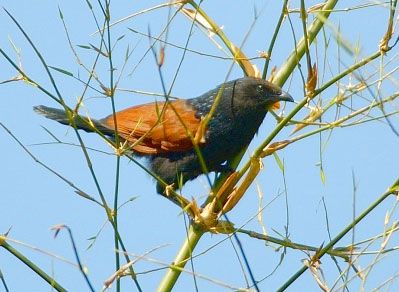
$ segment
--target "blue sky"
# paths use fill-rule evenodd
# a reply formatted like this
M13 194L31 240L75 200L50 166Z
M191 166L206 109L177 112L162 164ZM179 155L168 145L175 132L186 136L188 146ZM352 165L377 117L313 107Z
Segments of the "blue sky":
M263 229L256 217L260 204L264 207L263 224L271 236L285 235L287 197L289 214L288 232L290 240L317 247L329 241L325 210L327 214L330 233L333 237L352 221L353 213L359 214L380 196L398 177L398 138L383 120L333 130L300 141L277 153L285 166L285 178L272 155L264 159L264 167L253 185L229 217L238 226L259 232ZM76 267L55 257L59 256L75 263L70 242L64 230L55 240L50 228L57 224L66 224L71 228L82 260L96 289L100 290L103 282L114 272L113 233L102 208L76 195L67 184L32 160L22 148L4 131L0 129L2 168L0 206L0 234L9 231L10 243L71 291L86 291L87 286ZM98 200L97 191L76 138L72 130L35 114L31 108L40 104L57 107L56 103L33 86L22 81L0 84L0 121L42 162ZM155 248L147 257L166 264L172 261L186 235L185 222L180 209L156 194L153 180L129 160L122 158L120 173L120 203L136 197L121 209L119 215L120 232L131 255L141 255ZM81 48L77 45L97 45L99 40L95 24L85 1L36 1L5 1L1 3L22 25L49 65L71 72L76 77L87 80L87 74L77 63L68 43L58 9L61 9L73 46L84 64L90 67L96 56L94 51ZM370 7L337 12L331 17L330 25L312 48L312 58L323 70L318 73L321 84L356 61L376 51L386 28L388 11L386 7ZM117 77L121 73L127 49L132 54L121 76L115 99L117 109L152 101L155 97L129 92L124 89L162 93L162 87L151 52L138 64L149 46L148 39L130 30L157 35L166 25L169 10L164 8L137 16L112 28L111 33L114 41L121 37L113 51ZM254 57L268 48L281 7L270 1L205 1L203 8L223 29L227 36L237 45L241 45L254 19L254 6L259 15L243 47L246 56ZM199 274L235 287L246 287L245 279L233 247L234 242L223 235L205 234L196 249L195 271ZM232 61L187 52L171 94L183 98L196 97L224 81ZM23 68L30 77L46 88L52 90L47 74L26 40L5 12L0 12L0 47L16 62L17 57L12 44L19 49ZM86 145L100 151L89 151L93 166L106 198L112 203L115 185L116 160L110 147L99 137L93 134L81 133ZM11 291L43 291L50 288L39 277L5 251L0 249L0 268ZM267 277L279 263L281 251L274 250L277 246L239 235L257 280ZM307 255L302 252L288 249L284 259L274 274L260 283L261 291L275 290L300 268ZM396 206L394 198L389 198L356 227L354 242L375 236L383 231L385 214ZM398 272L396 251L380 260L365 283L366 291L376 287ZM53 71L56 82L67 103L74 106L85 85L68 75ZM294 47L290 25L285 21L270 65L280 67ZM104 117L111 112L111 102L93 89L85 93L84 108L93 117ZM116 20L161 3L153 1L118 1L111 4L112 21ZM169 27L168 42L184 47L192 23L179 13ZM213 55L226 57L199 28L195 27L189 45L191 49ZM168 89L182 56L182 50L168 45L163 74ZM277 121L269 114L245 156L245 162L251 153L275 127ZM185 186L184 193L201 201L208 190L204 176ZM303 99L303 84L297 69L284 86L298 102ZM139 281L145 292L154 290L164 274L163 270L139 275ZM291 286L289 291L317 291L317 285L308 271ZM321 95L324 105L341 90L357 83L355 76L350 76ZM332 285L340 273L327 255L321 262L328 285ZM397 71L381 83L381 97L386 97L398 91ZM105 86L109 84L108 59L100 57L96 73ZM18 75L4 58L0 58L0 82ZM175 291L194 291L193 277L186 273L179 280ZM358 54L338 48L334 33L335 29L341 32L346 44L358 49ZM397 50L393 49L382 61L387 72L396 68ZM208 280L198 279L199 291L213 291L226 289ZM368 92L364 91L352 98L350 105L356 109L367 104ZM162 267L157 263L141 260L134 266L136 271L141 272ZM301 37L302 28L298 13L290 13L297 40ZM378 61L357 73L367 76L380 73ZM294 126L289 126L280 133L275 141L289 138ZM357 7L365 1L342 1L340 8ZM235 65L228 79L242 78L242 70ZM371 264L376 254L360 259L359 266L365 267ZM121 280L124 290L132 291L133 283L128 278ZM399 244L395 232L388 243L391 248ZM349 286L357 291L362 282L355 278ZM343 246L353 241L350 233L337 246ZM92 3L95 14L103 22L97 3ZM308 114L308 109L303 109L294 119L299 120ZM333 110L322 118L332 121L337 111ZM327 180L323 184L320 174L320 160ZM381 241L377 240L368 250L379 250ZM389 105L388 111L398 110L397 100ZM56 143L43 127L65 143ZM390 120L399 129L397 113ZM97 234L98 238L91 248L89 239ZM263 202L259 203L258 188L263 191ZM299 8L299 1L292 1L290 8ZM290 103L284 110L285 114L295 107ZM341 116L351 111L342 106ZM255 60L256 64L262 69L263 60ZM338 260L342 269L348 267L342 260ZM395 281L390 288L395 291L399 286ZM370 115L377 116L382 113L376 109ZM329 43L328 51L324 51L326 39ZM302 69L306 74L306 63L302 62ZM97 83L93 82L94 89L101 90ZM396 211L390 222L397 221ZM309 7L317 2L307 0Z

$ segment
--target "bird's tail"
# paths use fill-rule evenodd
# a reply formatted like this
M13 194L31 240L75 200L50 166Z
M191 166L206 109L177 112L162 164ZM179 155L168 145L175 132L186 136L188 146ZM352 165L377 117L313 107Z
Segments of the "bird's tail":
M79 115L75 117L74 121L77 129L81 129L87 132L94 132L93 126L101 132L106 135L113 135L113 129L108 128L103 125L100 121L94 119L90 119ZM51 119L65 125L71 125L70 120L64 110L48 107L41 105L39 106L35 106L34 109L35 112L49 119Z

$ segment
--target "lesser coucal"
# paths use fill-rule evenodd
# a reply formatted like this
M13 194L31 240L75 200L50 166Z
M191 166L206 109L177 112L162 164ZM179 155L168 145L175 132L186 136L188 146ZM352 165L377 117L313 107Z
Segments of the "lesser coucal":
M117 124L117 133L121 140L128 142L134 154L148 157L150 169L168 185L173 184L176 188L204 173L205 169L201 165L196 151L193 146L193 139L200 128L201 120L209 113L217 95L221 95L215 111L206 127L202 143L198 143L198 149L202 156L208 172L219 172L229 170L227 163L250 143L262 122L270 106L278 101L293 101L292 97L277 86L265 80L249 77L239 79L227 82L195 98L151 103L134 106L115 113ZM93 132L92 124L102 133L112 138L115 134L114 116L111 115L99 120L89 119L85 117L75 117L74 121L78 129ZM70 125L70 121L64 110L40 106L36 106L35 111L47 117L66 125ZM157 186L158 193L162 193L165 186L158 181Z

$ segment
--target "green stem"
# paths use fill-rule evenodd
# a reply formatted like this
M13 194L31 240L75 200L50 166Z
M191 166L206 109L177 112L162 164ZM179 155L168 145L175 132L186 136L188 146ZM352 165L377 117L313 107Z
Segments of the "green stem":
M304 251L311 251L316 252L320 250L320 248L313 246L297 243L290 240L288 238L282 239L274 237L248 230L242 229L237 229L236 232L245 234L253 238L259 239L265 241L273 243L289 248ZM340 257L344 259L344 260L348 260L348 255L350 251L351 247L347 247L332 249L328 250L326 253L332 256Z
M118 206L119 188L119 184L120 164L120 156L117 156L116 165L116 177L115 181L114 202L114 218L115 230L118 230ZM120 268L120 256L119 252L115 252L115 269L117 272ZM116 231L114 231L114 242L115 250L118 251L119 249L119 242L118 237L116 233ZM116 291L120 292L120 280L121 279L117 278L116 283Z
M186 238L186 239L175 258L174 262L170 266L167 272L163 278L157 290L159 292L164 292L171 291L177 280L184 268L186 264L190 259L192 255L192 252L199 241L204 232L191 224Z
M59 284L51 277L42 270L26 257L6 242L6 237L1 235L0 236L0 246L2 247L9 252L14 256L17 258L32 270L43 279L52 287L58 291L65 292L68 291Z
M268 47L267 55L263 71L262 78L265 79L266 79L269 65L271 58L272 53L274 46L275 43L283 21L287 11L287 8L288 0L284 0L281 13L272 38L270 44L269 49Z
M111 19L110 1L106 1L105 18L107 29L107 46L104 47L107 49L109 63L110 75L110 97L112 109L113 116L115 144L119 149L120 145L120 138L118 134L118 127L116 115L114 95L115 92L114 87L114 72L112 56L111 36L110 29L110 17ZM115 180L114 203L113 217L114 233L114 242L115 250L118 251L119 249L119 240L118 236L119 232L118 227L118 206L119 184L120 159L120 155L117 155L116 160L116 176ZM115 269L117 272L120 268L120 256L119 252L115 252ZM116 291L120 292L120 279L119 276L116 280ZM133 267L129 267L131 273L134 275ZM139 288L137 281L135 277L132 278L136 283L137 287Z
M369 63L380 56L381 56L381 53L382 52L378 51L365 58L359 62L350 67L346 70L343 71L330 80L314 91L314 96L316 96L344 77L358 69Z

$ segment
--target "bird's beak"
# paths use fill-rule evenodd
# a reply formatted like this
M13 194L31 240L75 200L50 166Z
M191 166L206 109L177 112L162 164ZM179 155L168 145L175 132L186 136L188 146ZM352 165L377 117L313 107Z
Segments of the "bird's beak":
M281 101L294 102L294 100L292 96L288 93L284 91L282 91L280 95L276 95L276 99Z
M279 102L281 101L294 102L294 100L290 94L282 90L280 94L275 94L269 95L268 98L269 105L272 104L272 108L277 109L279 108Z

